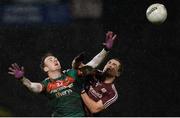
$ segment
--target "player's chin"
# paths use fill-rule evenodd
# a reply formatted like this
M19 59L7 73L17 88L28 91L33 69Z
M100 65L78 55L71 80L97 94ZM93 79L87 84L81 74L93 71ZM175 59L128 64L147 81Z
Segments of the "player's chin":
M106 75L108 76L112 76L112 77L116 75L116 72L112 69L107 69L105 72Z
M104 72L104 74L108 76L112 74L112 71L110 69L106 69Z

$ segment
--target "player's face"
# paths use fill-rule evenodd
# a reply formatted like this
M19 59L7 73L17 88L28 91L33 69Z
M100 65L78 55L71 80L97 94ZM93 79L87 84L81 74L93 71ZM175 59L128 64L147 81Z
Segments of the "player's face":
M117 76L118 77L119 76L119 72L118 71L120 67L120 65L119 61L112 59L108 61L103 70L103 72L104 72L109 76L113 77Z
M56 71L61 69L61 67L60 63L56 57L52 56L49 56L45 58L44 62L45 68L44 66L44 71L48 72L49 71Z

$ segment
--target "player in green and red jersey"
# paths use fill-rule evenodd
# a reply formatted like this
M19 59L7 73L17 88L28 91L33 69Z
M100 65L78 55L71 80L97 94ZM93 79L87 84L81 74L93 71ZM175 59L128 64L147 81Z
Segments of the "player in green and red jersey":
M53 112L52 116L84 116L84 112L81 99L79 95L79 92L81 88L79 88L80 83L81 85L82 79L81 80L79 76L81 76L81 75L80 71L79 71L72 69L64 73L59 77L52 79L49 78L49 77L42 81L43 88L44 88L47 95L50 100L50 103L49 103L51 107L54 112ZM55 57L49 56L45 59L50 60L54 58ZM57 65L59 64L57 63L56 63Z
M47 73L48 77L40 83L34 82L32 82L28 79L24 77L24 69L22 66L21 68L16 64L12 64L12 67L9 68L10 71L8 73L12 75L17 79L21 81L29 90L36 93L45 92L47 95L50 101L50 106L52 107L53 111L52 116L67 116L65 117L72 116L78 116L76 117L84 116L84 112L83 107L81 102L80 89L83 80L79 78L83 76L88 74L88 72L84 69L79 70L71 69L63 73L61 69L61 65L57 58L51 54L47 54L42 58L42 62L41 66L43 70L43 71ZM101 63L104 58L107 54L108 52L107 48L108 49L112 48L114 40L116 37L116 35L112 35L110 36L106 35L106 39L108 36L108 40L106 40L105 45L105 49L104 49L90 61L87 65L94 67Z

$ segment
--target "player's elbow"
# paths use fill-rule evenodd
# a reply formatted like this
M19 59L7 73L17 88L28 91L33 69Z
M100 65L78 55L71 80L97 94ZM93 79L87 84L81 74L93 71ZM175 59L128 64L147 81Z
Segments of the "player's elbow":
M35 93L39 93L43 91L42 90L43 88L41 84L37 83L31 83L30 88L29 86L29 90Z
M90 109L90 112L93 113L97 113L103 110L105 108L102 106L95 106L95 107Z
M29 90L35 93L40 93L42 91L38 89L31 89Z

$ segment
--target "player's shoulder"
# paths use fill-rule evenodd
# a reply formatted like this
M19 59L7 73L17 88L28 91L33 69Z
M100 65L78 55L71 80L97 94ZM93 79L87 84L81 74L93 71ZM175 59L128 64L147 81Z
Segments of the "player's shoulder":
M112 84L110 90L112 93L117 95L118 93L116 88L114 84Z
M104 86L108 93L111 94L117 94L118 93L116 88L114 84L105 84L105 86Z
M106 89L108 94L108 98L111 99L113 98L115 101L118 97L118 93L116 88L114 84L111 85L111 86L104 88Z
M50 81L50 79L51 78L47 77L43 80L46 81Z
M65 75L74 76L77 74L77 70L73 69L66 69L68 70L64 70L63 72Z
M72 72L76 72L78 70L72 69L66 69L68 70L63 70L64 75L66 73Z

